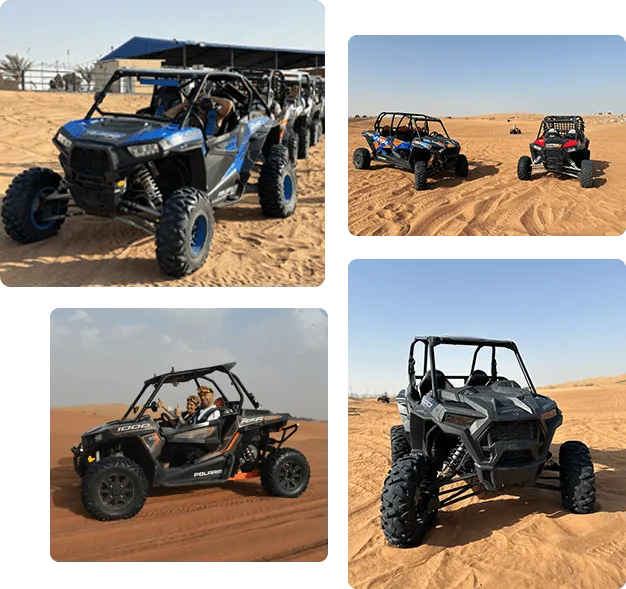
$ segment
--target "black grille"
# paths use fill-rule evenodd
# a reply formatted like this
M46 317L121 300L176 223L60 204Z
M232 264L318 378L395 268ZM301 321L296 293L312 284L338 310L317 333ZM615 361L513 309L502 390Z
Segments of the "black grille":
M505 467L511 467L520 466L534 461L533 453L528 450L515 450L513 451L505 451L502 456L498 463L498 466Z
M71 160L71 166L78 175L100 178L109 171L109 159L108 155L105 151L81 148L76 148L72 151Z
M492 443L510 440L539 440L540 436L540 429L538 421L534 420L498 422L491 425L489 432Z

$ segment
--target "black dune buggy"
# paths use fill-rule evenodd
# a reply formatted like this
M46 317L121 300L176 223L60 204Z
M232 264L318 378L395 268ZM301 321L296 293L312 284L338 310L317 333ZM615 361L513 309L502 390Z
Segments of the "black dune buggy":
M413 172L415 176L415 190L425 190L427 186L427 178L441 171L454 170L455 175L464 178L468 176L468 161L465 155L460 153L461 149L460 143L450 138L441 120L427 115L398 112L383 112L378 115L373 129L362 133L370 148L357 148L353 154L353 164L358 169L369 169L372 159L384 162Z
M564 509L577 514L592 513L595 501L595 481L594 468L588 447L580 441L567 441L560 446L558 464L551 455L550 447L555 431L562 423L562 413L552 399L537 393L514 342L473 338L429 336L415 338L410 347L408 372L410 385L396 396L402 424L391 427L392 466L385 481L381 499L381 525L388 543L396 547L407 548L419 545L435 521L437 510L472 496L513 486L528 485L561 492ZM439 358L451 349L447 346L465 346L472 359L469 373L462 375L445 374L435 365L435 350ZM507 367L520 373L526 387L498 373L496 350L509 356ZM415 376L414 347L419 343L424 346L422 375ZM457 350L451 357L455 366L462 351ZM477 369L478 359L484 362L486 370ZM450 383L459 380L459 387Z
M292 498L300 496L308 486L310 470L307 460L300 451L282 446L298 429L298 423L287 425L291 415L261 410L258 401L232 370L235 362L209 367L183 371L174 371L148 379L122 418L91 429L82 435L81 444L72 448L75 470L82 479L82 503L87 512L97 519L103 521L131 518L142 509L150 488L222 484L228 481L259 477L262 486L269 495ZM154 420L146 411L159 412L155 398L164 384L177 385L193 382L197 388L203 382L208 382L221 399L220 418L190 425L181 420L175 423L166 412ZM225 374L238 397L231 401L213 377ZM167 447L175 458L168 469L163 467L163 454ZM254 409L243 409L244 397L250 401ZM150 387L144 406L139 406L140 399Z
M515 126L511 128L509 132L511 134L522 134L522 133L521 129L516 126Z
M389 404L390 403L390 399L387 393L385 391L385 393L377 398L377 401L380 402Z
M583 188L593 188L593 168L589 148L590 141L585 135L585 127L584 120L579 116L558 116L552 115L544 118L540 126L536 140L530 144L530 150L531 156L522 156L518 163L518 179L523 180L530 180L533 168L542 168L546 171L578 178Z
M49 169L33 168L19 174L10 185L2 202L2 218L5 230L13 240L24 243L39 241L57 233L67 217L86 214L119 219L155 236L157 261L167 274L178 277L192 273L203 265L209 253L214 229L214 209L235 204L242 199L255 163L262 162L258 184L259 201L264 214L273 217L288 217L294 213L297 201L297 178L285 146L281 145L282 127L271 115L269 107L250 83L240 74L215 70L122 68L115 73L96 97L84 120L68 122L55 135L53 142L58 149L64 177ZM122 87L132 86L140 93L141 86L153 87L150 105L136 112L116 112L116 95ZM216 107L208 95L233 101L234 108L217 129ZM184 107L175 118L167 118L166 111L182 103Z

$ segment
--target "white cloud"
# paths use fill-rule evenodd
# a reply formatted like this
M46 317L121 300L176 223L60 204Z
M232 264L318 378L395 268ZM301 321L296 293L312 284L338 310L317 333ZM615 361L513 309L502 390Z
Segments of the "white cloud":
M69 322L80 322L78 321L87 322L93 322L92 317L86 311L82 310L77 310L66 320Z

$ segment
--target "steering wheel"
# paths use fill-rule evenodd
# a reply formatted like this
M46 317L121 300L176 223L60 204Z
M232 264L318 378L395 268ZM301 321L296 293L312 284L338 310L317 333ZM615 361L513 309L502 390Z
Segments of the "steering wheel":
M174 428L178 427L176 423L174 423L174 422L169 415L165 413L161 413L159 420L160 422L173 428Z
M188 126L198 128L204 133L205 125L197 111L193 106L189 117Z

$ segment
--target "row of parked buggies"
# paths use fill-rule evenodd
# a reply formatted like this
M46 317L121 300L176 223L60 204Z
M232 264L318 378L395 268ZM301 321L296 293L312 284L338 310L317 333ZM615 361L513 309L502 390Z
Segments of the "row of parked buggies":
M118 219L155 236L157 261L166 274L178 278L200 269L208 257L214 230L214 209L234 205L243 198L253 170L259 170L257 189L263 215L284 219L295 212L298 194L296 165L325 134L325 78L300 71L166 68L158 69L124 68L117 70L99 93L84 118L62 125L52 140L59 152L62 175L48 168L30 168L15 177L2 200L2 219L5 232L18 243L32 243L55 235L69 216L92 215ZM137 111L119 110L118 89L122 87L152 86L149 105ZM233 104L227 116L220 121L220 102Z
M372 130L362 131L368 147L356 149L353 154L353 165L358 169L369 169L373 159L414 173L415 188L420 191L427 189L427 178L441 172L452 171L458 177L466 178L469 173L468 159L461 151L461 144L456 140L451 138L440 119L426 115L401 112L381 112L376 119ZM582 117L573 115L549 115L541 123L536 140L530 144L530 156L523 156L519 159L517 173L520 180L530 180L533 169L540 168L550 172L577 178L583 188L593 188L593 170L589 148L589 140L585 135L585 125Z

